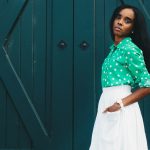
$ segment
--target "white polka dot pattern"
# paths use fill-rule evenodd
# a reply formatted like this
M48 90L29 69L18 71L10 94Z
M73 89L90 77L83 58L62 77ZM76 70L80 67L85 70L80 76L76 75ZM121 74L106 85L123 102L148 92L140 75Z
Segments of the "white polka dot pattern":
M101 77L102 87L116 86L119 85L131 85L132 87L133 88L137 86L144 87L150 87L150 75L145 65L143 54L142 50L137 47L132 41L130 37L126 37L128 38L124 38L116 47L114 44L110 47L110 51L108 55L104 61L102 67L102 75Z

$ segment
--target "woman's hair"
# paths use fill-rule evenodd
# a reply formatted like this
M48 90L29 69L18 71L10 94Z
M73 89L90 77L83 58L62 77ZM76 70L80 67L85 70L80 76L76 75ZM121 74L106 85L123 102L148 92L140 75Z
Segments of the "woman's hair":
M144 16L141 11L137 8L133 6L129 5L122 5L118 7L114 10L114 11L110 21L110 26L111 36L114 41L113 26L113 24L115 19L119 13L122 9L128 8L133 10L135 15L133 30L132 29L133 33L129 34L130 35L127 35L131 37L133 42L143 51L144 58L145 60L146 66L149 72L150 72L150 40L147 29L146 22Z

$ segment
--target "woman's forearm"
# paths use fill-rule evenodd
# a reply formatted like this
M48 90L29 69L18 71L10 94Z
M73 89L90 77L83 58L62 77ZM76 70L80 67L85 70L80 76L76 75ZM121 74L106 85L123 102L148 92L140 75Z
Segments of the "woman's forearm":
M128 96L122 99L123 105L126 106L127 106L133 103L138 101L144 97L145 96L150 94L150 88L149 87L147 88L140 88L138 89Z

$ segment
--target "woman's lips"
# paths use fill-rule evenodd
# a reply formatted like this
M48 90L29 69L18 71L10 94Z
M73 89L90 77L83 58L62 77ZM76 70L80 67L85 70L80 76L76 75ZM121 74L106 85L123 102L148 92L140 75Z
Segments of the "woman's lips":
M114 30L119 31L123 30L121 28L116 26L115 28L114 26Z

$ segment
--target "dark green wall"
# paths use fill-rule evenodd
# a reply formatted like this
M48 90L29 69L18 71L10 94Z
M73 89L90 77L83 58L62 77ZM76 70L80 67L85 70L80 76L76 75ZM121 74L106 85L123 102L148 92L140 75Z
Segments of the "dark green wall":
M0 71L0 149L13 149L58 150L88 150L91 138L92 130L97 110L97 105L101 91L100 74L101 76L101 65L108 52L108 46L112 43L109 32L109 20L114 8L120 4L120 0L86 0L86 2L81 0L40 0L0 0L0 7ZM147 97L140 104L145 124L149 144L150 142L150 120L148 116L149 112L149 97ZM150 24L149 9L150 6L148 0L144 0L143 7L137 0L126 0L127 3L132 4L143 10L145 5L145 13L148 24Z

